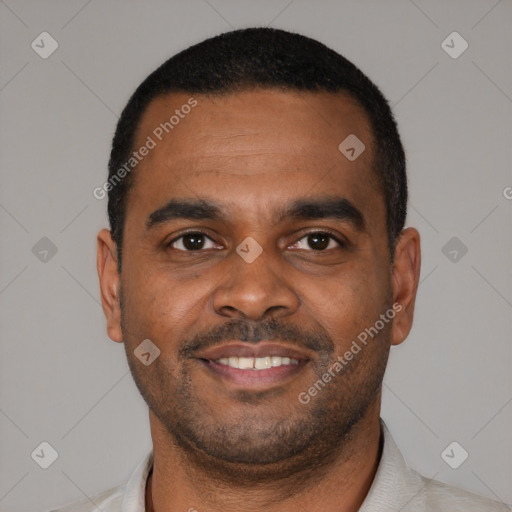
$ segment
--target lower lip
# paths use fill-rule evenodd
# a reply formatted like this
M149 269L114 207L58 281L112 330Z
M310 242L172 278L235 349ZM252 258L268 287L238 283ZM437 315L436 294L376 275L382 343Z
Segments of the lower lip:
M279 384L287 380L301 372L304 368L308 361L304 360L295 365L284 365L261 370L247 369L240 369L217 363L212 361L200 360L209 370L234 384L245 386L260 387L264 387L271 384Z

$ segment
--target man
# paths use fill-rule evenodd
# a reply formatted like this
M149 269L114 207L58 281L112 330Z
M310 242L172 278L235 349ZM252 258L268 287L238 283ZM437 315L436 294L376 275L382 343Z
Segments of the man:
M404 229L407 199L404 153L391 111L377 87L350 62L314 40L280 30L258 28L231 32L202 42L169 59L140 85L122 113L113 142L108 181L95 194L109 193L108 210L111 228L98 233L98 273L109 338L124 344L133 378L148 405L153 448L125 486L62 510L114 512L235 511L307 512L398 511L507 511L503 505L427 479L408 468L380 417L381 387L390 347L404 341L411 328L420 268L420 237L414 228Z

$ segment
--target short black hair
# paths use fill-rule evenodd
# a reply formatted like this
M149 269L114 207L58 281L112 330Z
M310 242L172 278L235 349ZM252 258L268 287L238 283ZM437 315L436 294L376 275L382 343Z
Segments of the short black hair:
M117 174L117 183L109 189L108 212L112 236L117 248L118 268L121 272L122 245L128 193L132 184L132 172L123 173L123 179L119 181L119 170L130 158L138 125L149 103L158 96L174 92L186 92L192 94L223 94L257 88L280 89L286 91L345 92L362 106L368 117L373 132L375 147L373 167L382 189L386 208L386 222L391 262L393 260L396 241L403 229L407 210L407 185L405 156L395 120L387 101L376 85L350 61L318 41L299 34L278 29L256 27L227 32L205 40L186 49L170 58L148 76L136 89L121 114L113 139L109 165L109 181Z

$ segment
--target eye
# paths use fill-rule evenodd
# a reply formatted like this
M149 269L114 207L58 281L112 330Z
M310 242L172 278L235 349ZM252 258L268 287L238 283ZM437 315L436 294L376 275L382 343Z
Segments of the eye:
M187 252L196 251L203 249L207 249L214 248L215 244L213 240L209 237L203 233L199 232L191 232L180 236L174 239L166 245L167 247ZM208 241L213 245L209 247L204 245L208 245L207 242Z
M309 247L316 251L324 251L328 249L336 248L336 245L342 248L346 245L333 235L327 232L316 232L310 233L306 235L293 244L292 248L297 249L301 249Z

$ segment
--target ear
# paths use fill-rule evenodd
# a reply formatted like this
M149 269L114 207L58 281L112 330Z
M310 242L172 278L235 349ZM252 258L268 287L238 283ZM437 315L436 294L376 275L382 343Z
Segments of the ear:
M110 230L102 229L97 236L97 268L99 279L101 295L102 307L107 320L107 332L109 337L114 341L119 342L123 341L121 326L121 314L119 298L120 278L117 268L117 256L116 245L112 238Z
M397 345L404 341L408 335L412 327L415 302L419 280L421 260L420 247L420 236L417 230L413 228L407 228L402 232L396 246L393 268L393 282L392 287L394 308L396 312L393 322L391 340L392 345Z

